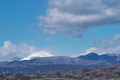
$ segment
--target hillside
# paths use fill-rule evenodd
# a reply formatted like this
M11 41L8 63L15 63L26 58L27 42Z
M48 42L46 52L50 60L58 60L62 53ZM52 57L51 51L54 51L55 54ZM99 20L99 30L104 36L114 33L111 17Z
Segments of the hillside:
M7 73L7 74L10 73L15 74L13 73L22 74L26 74L39 73L37 72L41 73L58 72L63 72L61 73L65 72L64 73L72 70L81 69L91 69L100 67L111 66L120 64L120 59L119 55L108 55L110 54L99 55L95 53L90 53L86 55L81 55L81 56L74 58L65 56L61 56L45 57L39 57L28 60L22 60L18 61L14 60L12 61L0 62L0 74Z
M2 75L0 76L0 80L120 80L120 65L116 65L116 66L105 67L101 68L89 69L82 69L70 71L66 73L60 73L58 72L54 73L50 73L34 74L23 75L19 74L10 74L12 75L8 74Z

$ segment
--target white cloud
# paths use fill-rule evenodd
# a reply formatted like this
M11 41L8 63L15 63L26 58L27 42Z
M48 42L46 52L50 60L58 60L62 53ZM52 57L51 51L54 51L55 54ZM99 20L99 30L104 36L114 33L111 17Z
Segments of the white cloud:
M34 53L40 52L40 50L38 50L36 47L33 46L28 46L26 43L22 43L23 44L17 45L10 42L10 41L5 41L2 47L0 47L0 60L8 60L14 57L20 57L23 58L28 56ZM44 56L44 53L43 53L43 56ZM46 56L47 54L45 54ZM47 51L46 52L47 53ZM44 52L44 51L43 52ZM49 56L49 55L48 56Z
M111 38L107 38L100 41L99 44L99 46L102 48L95 47L91 47L91 48L86 50L85 53L81 53L83 54L87 54L91 52L94 52L100 54L113 53L118 53L116 54L120 53L120 34L119 34L115 35L115 36Z
M50 0L49 5L50 5L47 11L46 16L39 16L40 22L40 24L39 25L44 29L45 33L50 34L60 33L63 34L68 34L70 36L77 37L81 37L81 36L88 28L93 27L98 27L104 25L115 24L120 23L120 1L118 0Z

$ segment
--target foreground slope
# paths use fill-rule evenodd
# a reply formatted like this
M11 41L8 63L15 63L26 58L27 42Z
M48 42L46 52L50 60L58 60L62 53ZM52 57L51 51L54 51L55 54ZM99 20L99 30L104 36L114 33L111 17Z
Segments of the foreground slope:
M117 66L105 67L101 68L89 69L82 69L66 72L68 73L58 73L60 72L53 73L49 73L35 74L31 74L25 75L17 74L9 75L11 74L2 75L0 76L0 80L120 80L120 65L115 65Z

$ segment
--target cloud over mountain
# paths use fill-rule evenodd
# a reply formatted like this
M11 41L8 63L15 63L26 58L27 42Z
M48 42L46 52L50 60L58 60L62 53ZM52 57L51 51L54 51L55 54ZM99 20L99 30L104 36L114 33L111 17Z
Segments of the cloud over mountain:
M82 54L87 54L91 52L95 52L99 54L113 53L120 53L120 47L119 42L120 44L120 34L118 34L116 35L115 36L110 38L106 38L100 41L99 41L98 45L100 46L98 47L92 47L86 50L86 52Z
M9 41L5 41L2 47L0 47L0 60L8 60L14 57L19 57L24 58L32 54L33 55L39 52L45 52L41 54L43 54L43 58L45 55L45 57L48 55L44 53L48 53L47 51L41 51L37 49L37 48L33 46L29 46L25 43L23 43L19 45L14 44ZM50 52L49 54L48 57L50 54Z
M50 0L49 3L49 7L47 11L45 16L39 16L40 23L39 25L43 28L45 33L50 34L60 33L61 34L66 34L73 37L81 37L82 35L88 28L93 27L99 27L105 25L117 24L120 23L120 1L118 0Z

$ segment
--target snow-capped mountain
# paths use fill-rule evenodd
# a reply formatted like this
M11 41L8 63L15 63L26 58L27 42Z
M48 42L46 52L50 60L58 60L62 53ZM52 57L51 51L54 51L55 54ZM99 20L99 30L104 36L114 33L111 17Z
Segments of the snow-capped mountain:
M13 67L17 67L15 66L20 67L34 66L45 65L59 65L57 64L61 65L59 64L75 65L91 66L92 65L107 66L118 64L120 63L120 61L119 61L117 56L110 56L106 54L102 55L99 55L95 53L90 53L86 55L77 57L75 58L64 56L55 56L47 54L46 56L46 52L44 55L43 53L45 52L42 52L42 54L40 53L36 53L29 56L25 58L20 61L5 62L4 64L4 61L1 65L0 63L0 67L5 67L3 66L10 67L8 66Z
M62 67L60 71L59 69L59 72L63 72L61 71L64 70L63 73L66 69L66 67L70 69L69 70L79 69L86 68L88 69L97 67L111 66L112 65L120 64L119 56L114 55L102 54L104 55L99 55L95 53L90 53L86 55L82 55L78 57L74 58L65 56L54 56L48 53L49 54L47 54L43 52L42 51L42 55L41 53L36 53L29 56L19 61L4 62L0 62L0 68L2 68L1 71L4 68L25 68L27 69L31 67L32 69L36 67L40 67L39 69L43 70L44 73L45 72L47 71L44 71L49 68L47 67L51 68L49 70L56 72L58 72L58 69L61 65ZM44 66L45 68L42 67ZM44 70L42 69L46 69Z
M39 51L39 52L34 53L30 55L29 56L22 59L20 60L30 60L34 58L41 57L50 57L55 56L47 52L43 51Z

